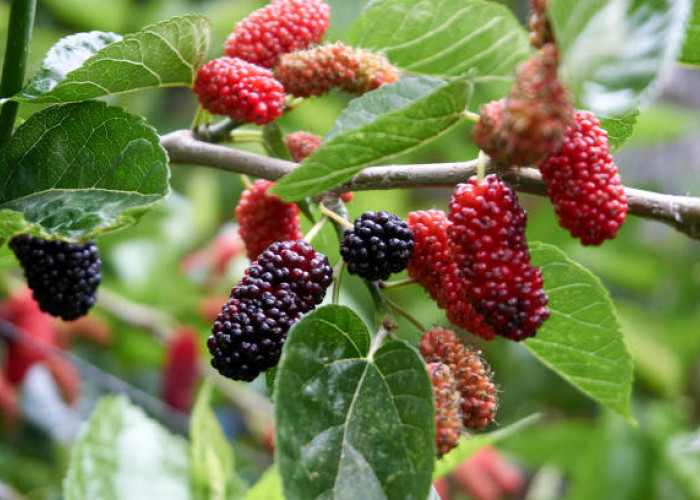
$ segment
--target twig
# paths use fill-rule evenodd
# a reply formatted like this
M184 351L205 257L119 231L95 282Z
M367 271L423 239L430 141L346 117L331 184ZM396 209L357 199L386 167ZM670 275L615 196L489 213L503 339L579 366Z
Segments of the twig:
M169 315L151 307L131 301L103 286L99 289L97 301L97 306L103 309L128 324L136 326L145 330L152 334L161 341L165 341L172 336L172 332L177 323Z
M396 303L387 297L384 297L387 304L392 311L399 315L403 317L407 320L422 333L429 331L425 326L412 315Z
M275 180L292 171L298 165L292 162L271 158L218 145L197 141L188 130L180 130L162 137L161 143L169 153L171 162L205 166L235 172L240 172L267 179ZM351 179L333 190L336 194L351 191L428 187L449 187L464 181L477 172L477 160L464 162L450 163L395 165L366 168ZM629 214L665 223L695 239L700 239L700 198L665 194L630 188L625 188L629 206ZM492 172L499 171L507 182L511 183L516 190L537 195L547 195L538 169L529 168L516 168L498 169L489 164L487 170Z

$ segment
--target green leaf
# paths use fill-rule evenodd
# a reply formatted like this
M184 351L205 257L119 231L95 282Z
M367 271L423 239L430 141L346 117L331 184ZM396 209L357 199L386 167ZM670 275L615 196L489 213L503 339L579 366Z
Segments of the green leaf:
M48 92L67 77L69 73L81 67L86 60L93 56L100 50L109 45L122 39L120 35L107 32L94 31L85 33L79 33L62 38L49 50L40 68L27 86L22 91L22 96L39 96Z
M505 96L512 83L515 67L529 56L530 51L527 33L512 12L504 6L485 0L378 0L370 3L351 27L349 33L349 42L366 48L381 49L393 63L408 71L438 76L463 76L475 71L475 97L469 106L475 109L482 103Z
M124 396L107 396L100 401L81 433L72 451L69 468L64 484L64 495L67 500L107 500L145 498L189 498L187 442L171 434L157 422L149 418L140 408L133 405Z
M106 46L86 60L82 61L82 65L65 74L65 69L76 64L78 56L67 65L62 65L49 54L51 67L61 66L62 72L51 71L48 78L45 72L47 60L34 81L14 98L15 100L48 103L83 101L113 94L148 88L179 85L188 86L194 82L198 68L203 62L209 46L210 24L206 17L198 15L186 15L148 26L136 33L124 36L122 40ZM64 54L68 47L58 49ZM84 51L79 57L87 55Z
M5 214L10 210L23 214L26 228L70 238L81 238L127 226L169 192L167 155L160 145L157 133L140 118L101 102L90 102L53 106L34 114L21 126L0 154L0 210ZM0 238L12 236L18 231L17 216L13 214L10 225L0 221Z
M540 414L533 414L514 423L508 426L493 432L473 435L464 435L460 438L458 446L448 454L441 459L437 461L433 477L434 480L444 476L451 472L466 459L484 447L493 445L510 437L535 424L541 420Z
M270 156L290 161L292 160L290 153L284 142L282 131L276 122L267 123L263 128L263 143L266 150Z
M542 268L545 290L549 297L551 316L542 326L535 337L529 338L523 343L537 358L559 375L585 394L602 405L613 410L624 417L630 418L629 409L633 377L633 366L631 356L625 344L620 324L607 291L596 277L583 267L568 259L564 253L554 246L534 242L530 244L532 263Z
M628 138L632 136L639 114L639 110L634 110L624 115L616 118L607 118L600 116L601 125L608 133L608 139L610 147L612 153L615 153L625 143Z
M700 66L700 0L693 0L692 11L690 15L690 19L686 28L686 34L684 43L679 60L683 63L696 66Z
M404 78L396 83L384 86L353 100L341 115L319 149L302 162L301 166L277 182L271 191L286 200L292 201L316 194L344 182L368 165L375 164L425 144L457 124L470 98L472 87L467 79L460 78L448 83L439 79L426 77Z
M560 77L577 99L578 107L606 116L617 116L630 112L645 100L657 81L670 69L680 48L689 7L689 0L592 0L583 2L576 0L553 0L548 3L548 10L554 29L561 54Z
M194 489L194 495L196 499L231 499L242 498L245 488L241 481L234 473L234 456L233 451L226 438L215 415L210 407L212 387L207 383L201 389L193 409L190 423L191 457L191 476Z
M361 490L363 498L427 498L430 487L435 454L432 388L422 359L415 349L402 341L389 341L374 352L370 352L370 335L362 319L348 307L329 305L310 313L293 327L284 348L277 379L275 413L278 463L282 476L285 495L289 498L339 498Z
M276 466L273 463L263 474L255 485L249 489L245 496L245 500L284 500L284 496L282 490L282 482Z

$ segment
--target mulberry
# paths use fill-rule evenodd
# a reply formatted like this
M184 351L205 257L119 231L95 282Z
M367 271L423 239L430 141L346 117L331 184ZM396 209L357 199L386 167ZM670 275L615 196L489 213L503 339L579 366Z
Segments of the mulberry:
M438 458L444 456L458 445L462 427L462 420L460 412L461 396L457 388L457 384L449 367L441 363L431 363L425 365L430 377L433 390L435 411L436 439Z
M305 131L298 131L287 135L286 135L284 139L285 144L295 162L300 162L309 156L321 146L322 142L322 137L316 135Z

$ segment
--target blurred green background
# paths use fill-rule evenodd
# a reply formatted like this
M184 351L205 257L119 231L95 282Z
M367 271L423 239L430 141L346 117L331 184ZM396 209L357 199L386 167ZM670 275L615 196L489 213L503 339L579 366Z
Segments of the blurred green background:
M498 445L531 476L528 498L700 498L700 244L661 224L630 217L616 240L597 248L583 248L558 226L548 200L524 195L521 203L528 209L528 238L560 246L568 255L598 275L613 296L635 364L634 414L639 424L635 426L603 411L531 357L522 346L503 341L479 344L494 370L502 392L498 421L501 426L538 411L544 414L544 423ZM97 239L103 258L105 289L166 312L177 324L194 326L205 340L210 323L200 312L203 300L210 296L224 298L246 264L244 257L232 262L225 278L206 283L180 265L187 255L210 244L225 224L233 223L233 212L242 188L237 176L196 167L176 165L172 169L173 195L135 226ZM700 194L700 74L677 67L650 106L641 112L634 135L615 157L625 185L680 194ZM37 68L46 50L61 37L79 31L102 30L126 33L178 14L202 12L214 21L211 58L223 54L222 45L235 22L266 2L242 0L207 1L163 0L40 0L31 50L29 75ZM23 393L23 425L0 433L0 483L34 498L60 498L60 481L64 474L73 433L62 436L31 415L38 410ZM72 346L74 354L158 398L165 355L163 344L141 329L125 323L99 307L92 313L109 324L113 332L108 349L81 340ZM189 126L197 103L190 89L160 89L109 98L110 102L142 115L162 133ZM271 461L270 454L241 419L240 406L219 397L216 408L234 444L241 476L252 482ZM348 207L353 217L367 210L387 209L403 217L411 210L448 206L449 190L427 190L357 193ZM305 103L279 121L284 133L302 129L325 135L349 98L334 94ZM396 164L474 159L477 152L470 140L470 124L463 124L429 145L396 160ZM445 324L444 316L420 289L412 287L390 292L393 299L412 311L425 324ZM341 39L345 29L362 7L362 2L332 0L333 23L327 39ZM345 278L342 300L371 317L371 302L356 279ZM84 380L82 397L71 418L83 420L105 387ZM6 246L0 252L4 295L9 291L19 270ZM314 242L334 262L338 260L337 240L328 226ZM0 39L4 44L9 2L0 2ZM398 334L415 342L421 333L406 322ZM527 1L505 2L522 18L527 13ZM20 115L27 117L38 108L23 104ZM264 381L259 380L250 387L264 394Z

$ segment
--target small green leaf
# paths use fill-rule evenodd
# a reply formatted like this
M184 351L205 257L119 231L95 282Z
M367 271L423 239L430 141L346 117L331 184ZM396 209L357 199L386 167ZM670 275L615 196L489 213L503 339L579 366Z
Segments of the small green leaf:
M629 409L633 377L633 367L631 355L626 346L620 324L607 291L596 277L583 267L568 259L564 253L554 246L533 242L530 246L533 264L542 267L545 290L549 297L550 318L545 322L534 337L528 339L523 343L535 356L559 375L592 399L626 418L630 418Z
M485 0L378 0L370 3L351 27L349 33L350 43L369 48L382 50L393 63L408 71L443 77L468 75L473 70L475 74L475 97L469 106L474 109L484 102L504 96L513 82L514 68L529 56L530 51L527 33L514 15L507 7Z
M592 0L583 2L576 0L553 0L548 3L548 10L554 29L561 54L560 75L563 81L576 98L579 109L590 109L597 114L613 117L630 112L642 103L659 80L670 69L680 48L689 7L689 0Z
M22 92L22 96L39 96L48 92L67 77L69 73L81 67L86 60L93 56L100 50L109 45L122 39L121 35L105 32L93 31L85 33L79 33L62 38L49 50L38 71Z
M210 407L211 393L211 385L205 384L200 390L197 400L193 409L190 423L191 455L191 475L195 498L204 500L221 499L233 499L242 498L245 487L239 478L234 474L234 453L222 430L216 417Z
M263 144L269 155L278 158L291 161L292 159L289 151L284 142L282 131L276 122L267 123L263 128Z
M282 482L276 466L273 463L263 474L255 485L249 489L245 496L245 500L284 500L284 496L282 490Z
M426 498L430 489L435 450L432 388L423 361L415 349L402 341L390 341L371 353L369 332L361 318L348 307L329 305L310 313L293 327L284 348L277 379L275 411L277 447L276 451L286 496L290 498L339 498L352 492L362 492L362 498Z
M293 201L322 192L347 180L368 165L375 164L422 145L442 134L458 122L469 100L472 87L467 79L460 78L448 83L440 79L425 77L403 79L354 99L338 119L322 145L295 170L278 181L271 191L286 200Z
M157 422L149 418L140 408L133 405L123 396L107 396L100 401L81 433L73 448L63 492L67 500L115 500L139 498L190 498L188 475L189 462L186 441L171 434Z
M460 438L458 446L448 454L437 461L433 477L434 480L444 476L451 472L466 459L484 447L493 445L510 437L535 424L541 420L540 414L534 414L520 420L508 426L490 433L486 433L473 435L464 435Z
M192 84L208 50L211 26L207 18L199 15L186 15L148 26L136 33L124 36L122 40L105 46L86 60L77 61L88 53L84 51L65 65L61 64L50 54L36 78L24 90L14 97L15 100L49 103L84 101L107 95L154 87L182 85L187 86ZM56 50L64 55L70 48L64 45ZM67 68L74 67L80 61L82 65L65 74ZM50 70L46 74L47 60ZM57 65L62 71L55 72Z
M634 127L637 121L639 114L639 110L634 110L624 115L616 118L607 118L599 116L601 125L608 133L608 137L611 153L616 153L619 149L634 132Z
M700 0L693 0L692 11L690 15L690 19L686 28L686 35L682 51L679 60L683 63L700 67Z
M48 235L57 234L66 238L82 238L129 225L169 192L167 155L159 143L159 137L154 129L144 123L143 119L101 102L91 101L82 103L52 106L33 115L20 127L0 154L0 210L11 210L23 214L27 228L39 229ZM0 238L12 236L17 228L17 217L13 215L11 224L0 223L0 229L9 231L0 233Z

